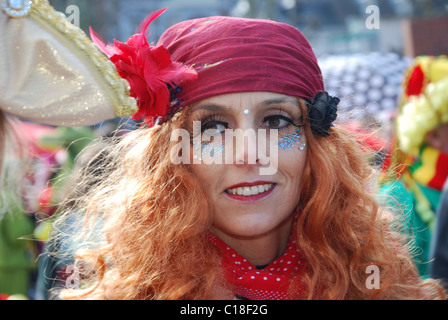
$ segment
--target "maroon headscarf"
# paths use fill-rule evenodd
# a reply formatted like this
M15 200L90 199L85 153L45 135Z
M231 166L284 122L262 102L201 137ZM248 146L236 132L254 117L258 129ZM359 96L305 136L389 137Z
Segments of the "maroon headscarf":
M183 100L186 106L206 98L222 94L240 92L267 91L312 99L318 91L324 91L322 75L313 51L303 34L295 28L287 24L266 20L216 16L185 21L177 24L168 29L160 38L158 45L163 45L171 56L172 61L193 67L199 75L197 80L181 84L182 90L176 97Z
M136 34L123 43L115 40L113 45L106 45L92 29L91 38L115 65L119 74L130 83L130 95L137 100L139 110L132 118L136 120L145 119L148 125L152 126L157 118L159 124L169 119L174 113L191 104L209 97L228 93L265 91L284 94L309 99L315 99L317 93L319 99L311 102L315 107L316 129L316 134L328 135L328 129L335 118L337 101L324 92L324 86L321 72L312 49L303 34L290 25L267 20L216 16L185 21L177 24L168 29L161 37L157 45L152 46L146 42L150 23L167 9L163 9L152 13L144 20Z

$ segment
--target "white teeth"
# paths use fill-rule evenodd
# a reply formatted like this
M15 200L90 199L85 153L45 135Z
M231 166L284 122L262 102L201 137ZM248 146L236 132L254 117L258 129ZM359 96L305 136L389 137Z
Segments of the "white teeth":
M259 194L267 191L273 187L273 184L263 184L265 185L260 185L249 187L240 187L231 189L227 189L226 192L230 194L236 195L250 196Z

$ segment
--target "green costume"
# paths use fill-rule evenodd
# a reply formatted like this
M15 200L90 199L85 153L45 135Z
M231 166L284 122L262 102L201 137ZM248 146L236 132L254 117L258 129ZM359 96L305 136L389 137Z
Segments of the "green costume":
M381 198L386 200L387 205L396 209L398 213L403 215L403 231L410 236L410 244L413 246L414 260L421 276L427 277L429 273L429 263L430 258L429 253L432 234L432 229L425 220L428 218L422 216L415 210L419 203L418 197L410 190L402 180L386 183L381 188L379 193ZM430 204L432 208L437 208L441 195L440 191L426 187L416 182L416 184Z
M7 201L7 209L0 221L0 293L13 295L16 294L28 295L31 274L35 266L34 262L32 246L32 238L34 227L33 221L24 211L20 203L14 195L12 191L2 190Z

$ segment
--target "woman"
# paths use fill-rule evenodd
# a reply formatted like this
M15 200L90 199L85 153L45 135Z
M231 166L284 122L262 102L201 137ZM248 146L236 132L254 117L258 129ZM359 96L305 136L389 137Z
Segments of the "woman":
M131 83L131 95L137 98L140 110L134 117L144 119L147 125L112 143L106 153L110 155L100 183L78 199L77 206L86 212L84 248L79 254L80 261L70 271L83 269L78 289L62 291L62 298L129 299L332 299L366 299L445 298L441 287L433 280L421 281L410 257L401 234L393 229L394 218L377 205L371 185L374 175L357 143L346 131L333 126L338 100L325 94L319 68L311 48L301 33L293 27L272 21L222 17L211 17L182 22L168 29L155 47L148 45L145 36L148 24L164 11L158 11L147 18L137 33L126 42L107 47L93 32L93 38L115 64L119 73ZM103 226L101 242L87 242L93 226L98 220ZM380 283L370 282L370 269L379 272ZM266 175L260 170L269 166L274 169ZM238 144L238 132L244 133Z
M414 258L421 276L427 277L430 273L430 249L437 219L436 212L439 206L443 187L448 178L448 58L444 56L418 56L407 72L403 87L402 101L396 121L395 142L392 146L390 161L386 163L386 169L390 171L380 189L380 194L386 194L389 202L405 213L404 228L412 237L413 245L417 248Z

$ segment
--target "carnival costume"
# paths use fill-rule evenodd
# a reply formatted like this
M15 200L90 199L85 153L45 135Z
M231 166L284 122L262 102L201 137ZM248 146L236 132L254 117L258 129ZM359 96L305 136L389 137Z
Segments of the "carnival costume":
M94 124L120 116L128 116L136 111L135 100L129 96L129 84L119 77L113 66L91 41L82 30L68 22L64 14L55 11L46 0L18 1L2 0L0 14L0 108L9 114L44 124L60 126L81 126Z
M399 107L399 113L396 119L396 142L391 147L396 149L391 158L387 160L385 167L394 170L398 170L397 176L399 180L385 183L381 188L380 195L392 195L394 200L388 200L389 204L403 210L404 216L404 228L410 234L416 255L415 260L421 276L428 276L429 264L429 252L436 219L435 212L439 204L442 188L448 176L448 154L443 152L428 145L424 139L427 133L448 122L448 58L444 56L435 57L431 56L421 56L416 58L414 65L407 72L403 86L402 102Z
M195 19L179 23L171 27L162 35L157 44L153 45L146 43L150 23L165 11L163 9L149 15L141 25L137 33L123 43L115 40L113 44L105 44L98 35L91 29L91 38L115 65L120 75L130 83L132 96L137 100L139 111L132 116L136 120L143 120L147 127L162 125L178 112L197 102L207 98L229 93L266 91L299 97L307 101L308 111L308 118L312 132L317 136L323 138L331 134L331 128L337 115L338 98L329 96L325 91L321 72L311 47L302 33L292 26L272 21L229 17L212 17ZM233 285L234 291L240 298L259 299L290 299L288 292L288 283L294 278L303 276L306 264L295 241L292 236L286 251L268 266L254 266L214 235L210 235L210 239L223 253L222 265L229 283Z

